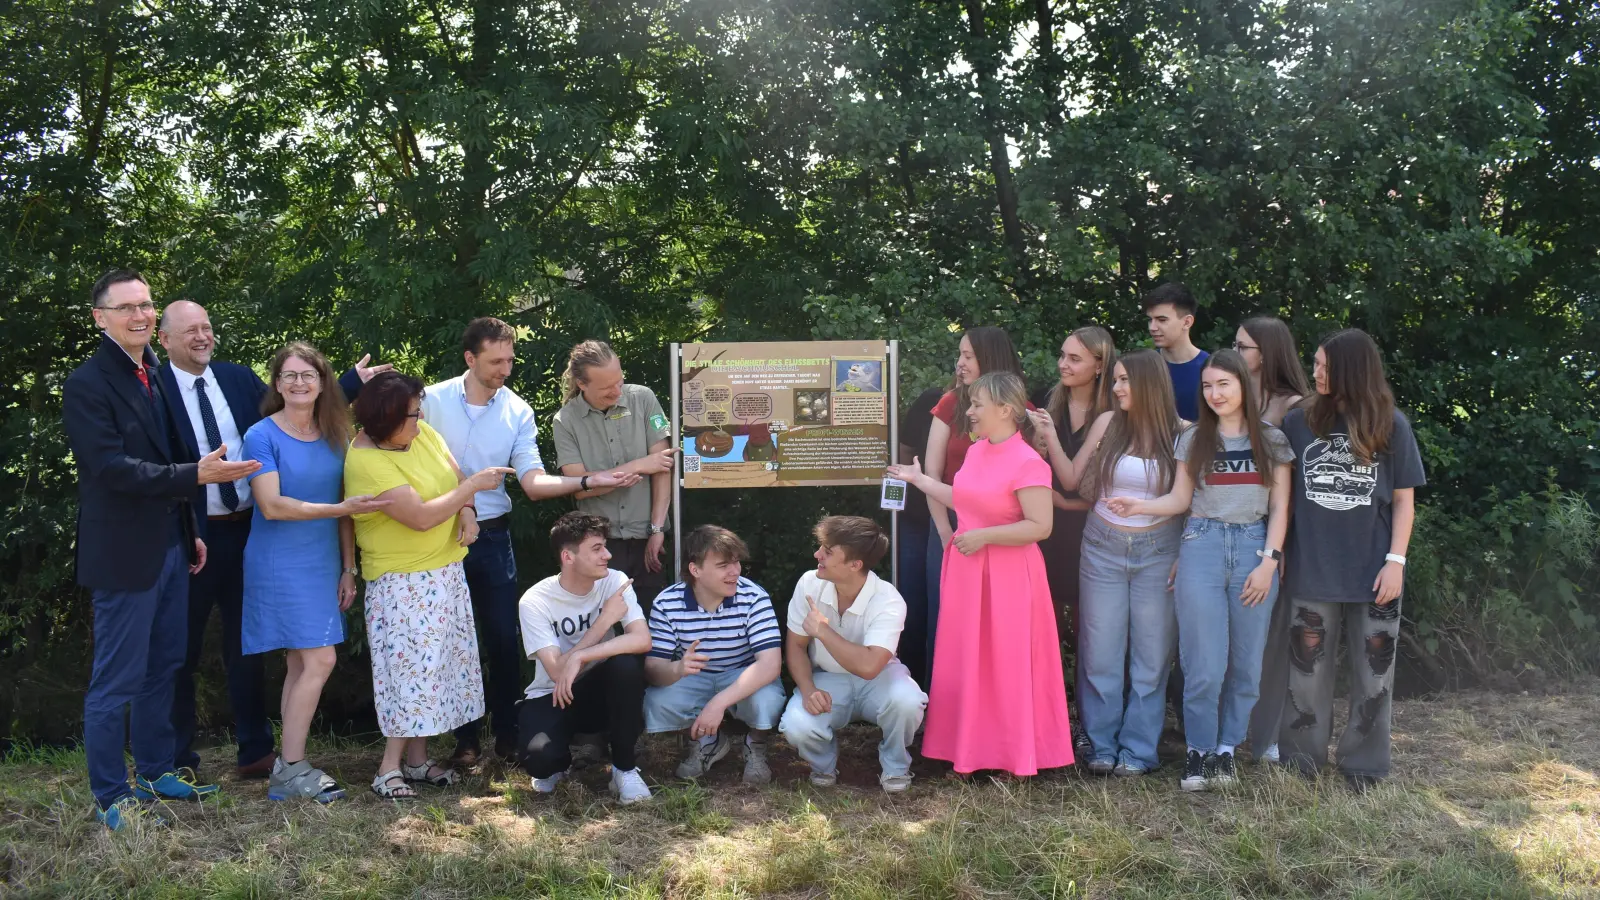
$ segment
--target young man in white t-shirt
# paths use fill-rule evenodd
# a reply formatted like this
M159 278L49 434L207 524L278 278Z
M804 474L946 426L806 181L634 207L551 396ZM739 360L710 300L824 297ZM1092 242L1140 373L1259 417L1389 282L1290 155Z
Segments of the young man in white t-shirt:
M889 539L875 522L861 516L827 516L815 527L817 569L800 577L788 609L785 659L796 689L783 715L779 730L811 767L810 782L822 788L837 782L837 729L858 720L878 725L883 734L879 747L881 787L892 794L907 790L911 783L909 746L922 722L928 698L894 654L905 622L907 606L894 586L879 579L872 569L888 551Z
M536 674L519 709L520 762L538 793L550 794L567 775L572 762L569 744L576 732L599 732L609 741L612 764L612 790L624 804L646 800L652 795L637 767L635 748L644 728L642 705L645 685L643 655L651 649L650 633L626 574L609 569L609 522L603 517L573 511L558 519L551 531L552 545L560 557L561 573L538 582L523 595L518 608L526 656L536 661ZM620 635L612 633L618 623L623 627Z

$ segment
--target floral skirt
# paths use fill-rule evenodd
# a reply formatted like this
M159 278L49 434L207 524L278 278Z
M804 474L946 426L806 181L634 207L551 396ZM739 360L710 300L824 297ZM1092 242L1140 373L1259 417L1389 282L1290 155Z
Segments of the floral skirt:
M388 573L366 584L365 617L373 674L374 699L381 731L386 737L421 737L441 734L484 716L485 706L475 625L462 563L457 562L438 569L408 573Z

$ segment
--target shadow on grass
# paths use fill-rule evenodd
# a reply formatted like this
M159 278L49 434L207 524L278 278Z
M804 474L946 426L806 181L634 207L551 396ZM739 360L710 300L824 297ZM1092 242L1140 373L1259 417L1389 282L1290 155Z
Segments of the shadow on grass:
M777 784L757 790L740 785L736 753L700 785L662 780L650 804L622 808L608 797L605 766L584 768L552 797L533 796L524 777L496 766L452 789L426 790L420 803L396 807L366 792L379 747L346 740L320 746L315 758L350 788L352 800L326 807L270 803L261 784L225 779L223 800L174 810L175 829L111 836L90 820L81 752L15 751L0 768L0 894L23 897L737 897L1307 897L1414 898L1591 896L1600 885L1595 823L1600 801L1592 755L1600 698L1593 692L1554 698L1508 698L1472 695L1401 704L1397 727L1397 780L1360 796L1335 780L1308 782L1280 771L1245 766L1241 788L1228 794L1182 795L1172 769L1130 783L1056 772L1030 781L950 780L926 762L910 795L888 798L876 786L875 732L853 727L843 735L843 787L823 792L810 787L787 747L773 747ZM643 759L647 773L671 773L677 748L655 739Z

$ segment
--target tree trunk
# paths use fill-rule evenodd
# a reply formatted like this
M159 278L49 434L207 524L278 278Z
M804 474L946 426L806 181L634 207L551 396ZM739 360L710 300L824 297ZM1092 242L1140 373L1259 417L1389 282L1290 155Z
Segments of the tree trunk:
M1018 212L1018 203L1010 171L1006 136L999 116L996 77L998 66L995 52L988 44L982 0L965 0L970 36L969 60L976 75L985 138L989 146L991 168L1005 241L1017 268L1019 283L1028 280L1029 268L1025 240Z

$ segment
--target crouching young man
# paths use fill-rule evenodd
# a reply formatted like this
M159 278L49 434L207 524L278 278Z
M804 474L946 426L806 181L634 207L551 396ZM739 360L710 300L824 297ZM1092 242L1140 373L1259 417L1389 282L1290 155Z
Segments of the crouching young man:
M544 579L525 592L518 607L526 655L536 661L536 674L519 709L520 761L538 793L550 794L568 774L572 761L569 746L574 733L601 733L608 739L612 764L611 790L625 804L646 800L652 796L637 767L635 750L644 727L641 706L645 689L643 656L651 647L649 631L626 574L609 569L609 523L604 517L572 511L559 518L551 530L551 542L560 559L561 574Z
M923 720L928 698L894 655L908 609L895 588L871 571L887 552L890 541L878 525L865 517L836 516L823 519L815 528L817 568L799 578L788 610L785 658L796 689L781 720L781 733L811 767L810 783L823 788L837 783L837 729L859 720L880 726L883 733L879 748L881 787L891 793L906 791L911 783L909 746Z
M654 601L649 620L651 647L645 662L646 689L644 707L646 726L650 734L687 730L690 747L676 771L679 778L699 778L730 751L732 742L721 729L726 712L748 725L743 781L763 785L772 779L766 756L768 737L783 710L785 695L781 682L781 634L767 591L740 574L748 552L742 540L726 529L706 524L685 536L686 579L663 590Z

